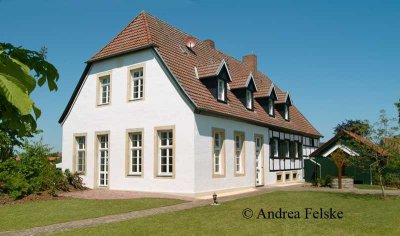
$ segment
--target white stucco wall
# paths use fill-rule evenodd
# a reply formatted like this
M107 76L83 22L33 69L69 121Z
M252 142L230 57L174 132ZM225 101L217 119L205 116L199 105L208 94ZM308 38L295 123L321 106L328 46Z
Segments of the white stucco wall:
M163 192L173 192L190 193L194 192L194 144L193 140L194 134L194 113L184 97L175 86L160 63L156 58L153 51L147 50L94 63L73 107L63 125L63 169L72 169L72 164L74 133L87 133L86 147L87 153L87 172L83 179L87 186L93 188L95 178L94 173L94 158L96 153L95 146L95 132L102 131L109 131L110 159L110 168L109 189ZM154 127L175 125L175 178L154 178ZM125 156L126 129L133 129L140 128L144 129L143 140L143 177L125 177ZM127 102L127 91L128 67L138 63L145 63L145 75L144 100L132 102ZM111 105L96 108L96 82L98 73L111 71Z
M195 116L196 123L195 134L195 185L195 191L199 193L204 192L227 189L250 187L255 187L255 151L254 134L263 135L264 141L264 184L268 185L276 182L275 175L269 172L269 149L268 145L269 141L268 130L269 129L241 122L197 114ZM225 166L226 170L225 177L217 178L213 178L212 172L213 168L212 163L212 128L219 128L225 130ZM245 176L234 176L234 132L236 131L245 132Z

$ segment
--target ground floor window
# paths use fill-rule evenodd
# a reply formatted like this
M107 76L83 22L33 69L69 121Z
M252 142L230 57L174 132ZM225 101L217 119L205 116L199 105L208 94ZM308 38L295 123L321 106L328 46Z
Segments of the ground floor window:
M223 129L213 129L212 140L213 145L212 149L213 155L213 172L214 176L217 175L221 176L224 175L224 171L225 159L224 154L225 156L224 149L224 144L225 134Z
M76 144L75 157L75 168L76 172L78 172L82 174L85 174L86 170L86 136L76 136L75 139Z
M158 151L157 158L158 172L158 176L173 176L174 172L174 130L172 129L163 129L161 130L157 130L157 153Z
M129 175L141 175L142 173L142 152L143 154L142 145L142 132L131 132L133 133L129 133Z
M99 174L99 186L108 186L109 172L109 138L108 134L103 134L105 135L98 135L98 154L99 168L98 166Z
M235 144L235 148L234 152L235 158L234 163L235 161L235 174L244 174L244 158L245 154L244 147L244 142L245 136L243 132L235 132L234 134Z

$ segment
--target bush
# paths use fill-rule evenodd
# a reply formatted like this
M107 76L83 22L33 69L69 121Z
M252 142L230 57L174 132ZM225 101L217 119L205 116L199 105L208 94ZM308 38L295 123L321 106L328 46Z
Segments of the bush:
M20 159L13 158L9 158L3 161L0 161L0 191L9 195L15 199L21 198L32 193L37 192L46 191L53 196L55 196L58 189L59 190L68 191L68 183L62 172L56 168L56 166L48 161L48 155L51 149L40 141L38 142L29 143L26 141L23 146L24 152L20 154Z
M78 189L82 190L86 189L86 188L83 183L83 181L78 172L72 173L71 173L69 169L66 169L64 173L66 179L68 183L76 189Z
M386 173L384 176L384 182L385 186L396 187L396 188L400 188L400 174L396 173Z
M312 182L313 187L314 186L325 187L330 187L332 183L332 177L329 175L327 175L323 178L318 178Z

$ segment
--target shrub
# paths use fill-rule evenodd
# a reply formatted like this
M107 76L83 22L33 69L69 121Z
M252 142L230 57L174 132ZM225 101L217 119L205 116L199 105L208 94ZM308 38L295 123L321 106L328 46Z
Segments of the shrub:
M0 191L9 195L15 199L21 198L35 192L47 191L51 195L55 197L57 190L68 191L68 183L62 172L56 168L56 166L48 161L48 155L51 149L46 145L42 144L42 141L30 143L26 141L23 146L24 150L20 155L20 159L10 158L0 162Z
M69 169L66 169L64 173L65 177L69 184L75 188L75 189L79 189L82 190L86 189L86 188L83 183L83 181L78 172L72 173L71 172Z
M313 185L315 186L324 187L330 187L332 183L332 177L329 175L327 175L323 178L318 178L315 182L315 184L313 181Z

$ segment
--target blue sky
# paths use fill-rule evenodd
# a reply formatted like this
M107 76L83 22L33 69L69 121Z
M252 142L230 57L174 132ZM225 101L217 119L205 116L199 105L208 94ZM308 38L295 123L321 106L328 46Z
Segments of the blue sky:
M0 0L1 19L0 24L0 41L36 50L43 46L48 47L48 60L58 68L60 74L59 89L56 93L51 93L44 89L40 89L33 94L34 99L42 110L42 116L39 121L39 127L44 130L43 140L61 151L61 127L57 122L84 68L84 62L100 49L127 25L140 11L144 10L176 27L201 39L211 38L215 41L217 48L239 59L245 54L254 53L258 55L258 67L284 90L289 90L295 104L317 129L327 138L332 137L332 128L338 123L346 119L367 119L375 122L381 109L386 109L390 116L397 116L393 103L400 98L400 1L249 1L134 1L112 0L83 1L73 0L43 1Z

